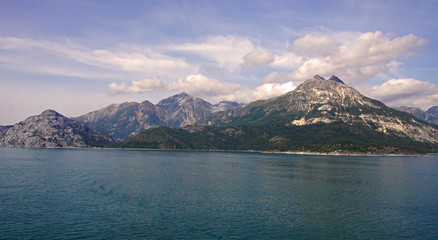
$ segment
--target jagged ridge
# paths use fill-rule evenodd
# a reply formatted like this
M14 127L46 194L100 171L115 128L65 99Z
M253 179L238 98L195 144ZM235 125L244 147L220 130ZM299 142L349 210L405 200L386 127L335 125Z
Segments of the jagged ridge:
M189 94L183 92L162 100L156 106L147 100L141 103L134 102L118 104L114 104L93 112L74 118L88 126L107 133L120 140L123 140L136 135L142 131L151 128L163 126L178 128L186 126L194 123L205 118L215 112L225 110L236 107L240 107L239 103L224 101L214 105L202 99L188 95Z

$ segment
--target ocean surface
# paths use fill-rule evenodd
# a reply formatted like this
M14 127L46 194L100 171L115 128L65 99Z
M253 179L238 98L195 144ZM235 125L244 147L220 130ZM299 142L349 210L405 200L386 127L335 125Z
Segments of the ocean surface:
M438 154L412 157L372 157L314 156L229 152L152 151L88 149L36 149L0 148L0 239L438 239Z

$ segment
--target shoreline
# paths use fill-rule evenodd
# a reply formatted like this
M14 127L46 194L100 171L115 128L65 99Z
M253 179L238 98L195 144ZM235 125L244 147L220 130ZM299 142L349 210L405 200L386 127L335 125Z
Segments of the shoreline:
M326 156L355 156L386 157L409 157L426 155L431 154L437 154L435 153L426 153L422 154L406 153L375 153L367 152L369 153L353 152L346 153L344 152L327 152L329 153L321 152L297 151L273 151L251 150L231 150L209 149L208 150L202 149L163 149L141 148L99 148L102 149L118 149L127 150L150 151L182 151L182 152L186 151L201 152L230 152L251 153L274 154L297 155L303 155Z
M251 150L231 150L209 149L208 150L202 149L164 149L142 148L122 148L100 147L72 147L50 148L41 148L27 147L5 146L0 146L0 147L11 148L34 149L63 149L76 150L74 149L83 150L91 149L106 150L122 150L145 151L178 151L185 152L183 151L204 152L230 152L251 153L274 154L297 155L303 155L326 156L357 156L384 157L409 157L426 155L433 154L438 154L438 153L425 153L421 154L407 153L375 153L369 152L365 153L357 152L343 152L339 151L329 152L321 152L299 151L273 151Z

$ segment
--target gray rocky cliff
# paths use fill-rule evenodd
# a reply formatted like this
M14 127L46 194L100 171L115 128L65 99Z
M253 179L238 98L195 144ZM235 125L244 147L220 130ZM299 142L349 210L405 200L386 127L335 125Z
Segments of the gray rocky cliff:
M41 115L32 116L23 121L8 127L2 131L0 138L0 145L3 146L21 147L42 148L78 148L94 146L102 146L102 145L115 142L112 138L105 134L90 128L77 121L68 118L53 110L47 110L40 114Z

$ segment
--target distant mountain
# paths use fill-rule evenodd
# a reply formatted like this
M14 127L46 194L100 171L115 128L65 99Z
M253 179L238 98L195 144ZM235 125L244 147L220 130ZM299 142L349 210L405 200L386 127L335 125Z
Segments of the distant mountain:
M145 101L141 103L131 102L127 102L120 104L113 104L99 110L91 112L73 119L81 122L90 127L109 134L111 136L119 140L134 136L145 129L162 126L166 126L165 117L166 116L162 110L148 101Z
M14 125L0 128L0 146L26 147L39 148L61 148L78 147L101 146L112 143L114 143L114 140L106 134L100 132L90 128L77 121L68 118L53 110L47 110L39 115L30 117L25 120Z
M136 135L142 131L151 128L163 126L178 128L193 124L200 120L204 119L209 116L214 112L226 110L242 106L234 102L223 102L213 105L206 101L197 97L191 96L183 92L162 100L156 105L146 101L139 103L132 102L128 103L116 104L111 105L96 111L91 112L73 119L81 122L93 128L109 134L119 140L123 140Z
M430 108L426 111L428 114L431 114L438 117L438 106L434 106Z
M410 107L402 106L395 109L402 111L407 112L413 115L419 119L426 122L433 124L438 125L438 113L437 111L437 115L431 114L435 111L433 110L435 109L431 108L427 111L423 111L422 109L414 107Z
M226 101L222 101L217 104L213 105L214 107L213 113L214 112L216 112L228 110L235 108L243 107L245 105L240 104L236 102Z
M205 118L211 114L214 110L214 106L208 102L202 99L188 95L188 94L184 92L160 101L156 106L164 111L165 115L165 121L169 127L177 128L193 124L198 121Z
M334 76L327 80L319 76L307 80L293 91L279 97L266 100L261 100L251 103L246 106L212 114L196 126L187 126L182 129L175 129L161 128L148 130L124 142L119 146L128 147L204 149L285 151L307 151L330 152L334 151L391 153L392 152L422 152L433 151L438 148L438 127L420 121L411 115L388 107L376 100L364 96L354 89L346 85L338 78Z

